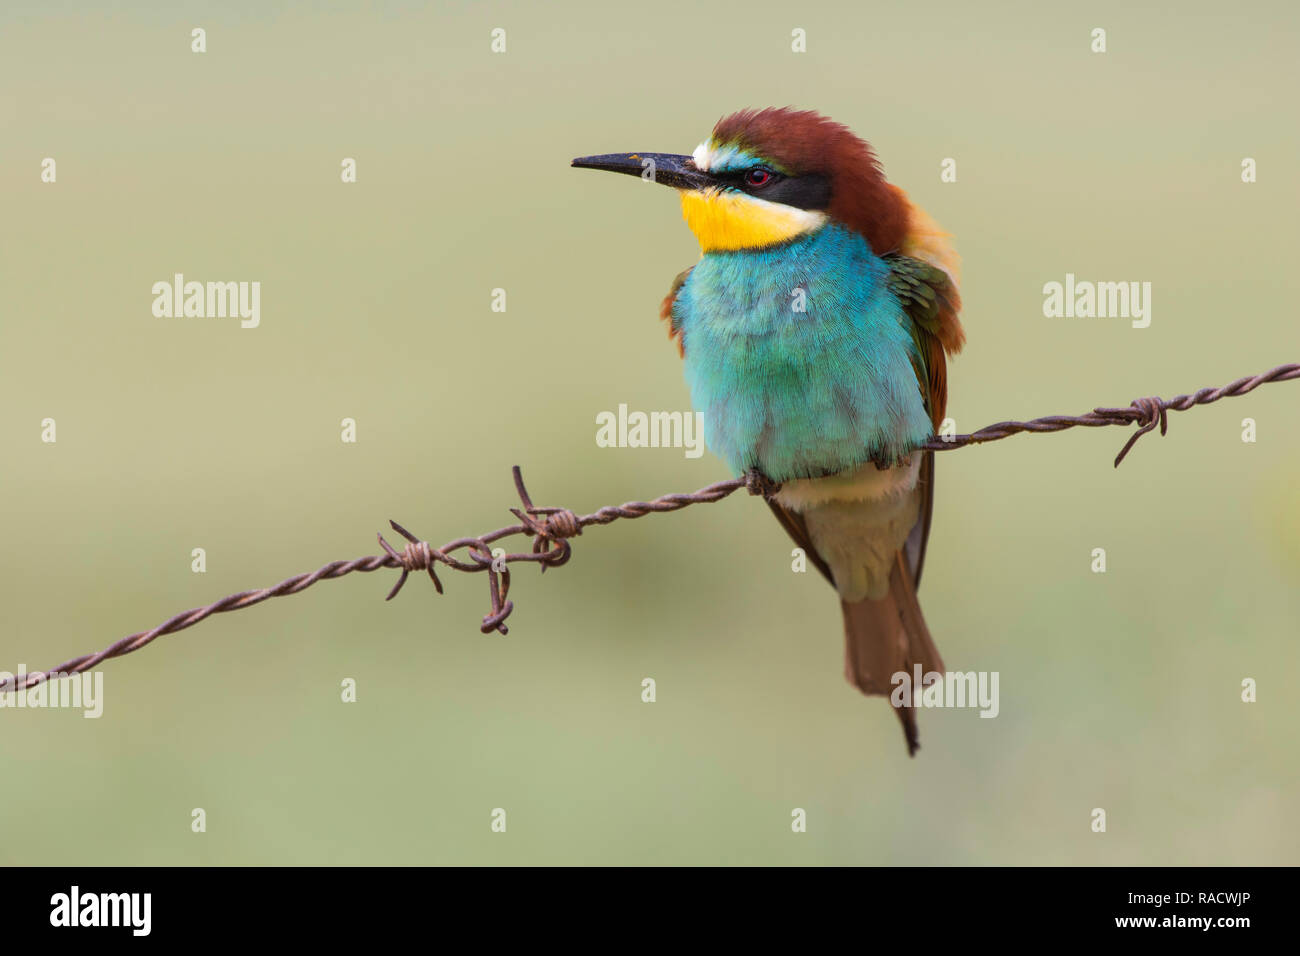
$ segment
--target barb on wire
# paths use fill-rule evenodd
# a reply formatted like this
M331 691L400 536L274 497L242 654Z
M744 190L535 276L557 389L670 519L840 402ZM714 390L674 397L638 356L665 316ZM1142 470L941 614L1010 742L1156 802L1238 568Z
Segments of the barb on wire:
M1082 416L1049 416L1026 422L1010 421L990 425L970 434L931 439L923 447L929 450L942 451L1001 439L1023 432L1054 432L1076 427L1094 427L1138 423L1140 427L1129 438L1115 459L1114 466L1118 467L1138 440L1159 425L1162 436L1167 432L1167 414L1169 410L1180 411L1215 402L1222 398L1243 395L1266 383L1300 378L1300 364L1283 364L1260 375L1244 377L1219 388L1203 388L1190 395L1181 395L1169 400L1153 397L1134 400L1127 408L1098 408Z
M490 610L481 621L481 632L509 633L505 622L515 605L508 598L511 583L510 564L529 562L539 564L541 571L567 563L572 555L571 539L590 526L680 510L693 504L718 502L743 487L753 495L771 496L780 486L757 472L715 483L693 493L664 495L648 502L638 501L603 508L582 517L565 508L535 507L516 465L512 475L522 507L509 509L519 522L476 537L460 537L435 549L393 520L390 527L408 543L398 552L380 533L378 540L384 554L328 563L316 571L291 577L272 587L232 594L209 605L179 613L150 630L126 636L98 652L75 657L47 671L23 672L0 681L0 693L28 689L49 679L84 672L105 660L136 652L162 636L190 628L214 614L240 610L273 598L299 593L319 581L334 579L356 572L397 569L401 572L386 600L397 596L412 572L426 571L439 595L444 591L434 566L440 564L457 571L488 575ZM1217 389L1206 388L1168 400L1153 397L1135 400L1127 408L1099 408L1080 416L1049 416L1025 422L1009 421L988 426L973 433L929 441L920 447L937 452L998 440L1024 432L1054 432L1070 428L1139 424L1114 461L1117 468L1139 438L1158 427L1166 433L1168 410L1180 411L1250 392L1264 383L1300 379L1300 364L1285 364L1257 376L1245 377ZM534 538L530 552L510 553L490 548L493 542L518 535Z

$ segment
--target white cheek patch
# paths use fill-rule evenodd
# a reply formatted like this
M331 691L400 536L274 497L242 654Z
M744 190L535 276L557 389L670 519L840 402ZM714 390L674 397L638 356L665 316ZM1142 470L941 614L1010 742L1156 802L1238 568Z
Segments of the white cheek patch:
M706 143L702 143L697 146L692 155L693 160L697 169L707 172L709 170L712 156Z

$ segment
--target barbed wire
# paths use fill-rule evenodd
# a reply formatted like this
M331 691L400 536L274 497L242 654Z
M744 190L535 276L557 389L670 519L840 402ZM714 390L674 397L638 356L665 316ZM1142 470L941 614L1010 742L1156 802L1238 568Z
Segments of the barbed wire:
M1168 400L1155 397L1136 399L1126 408L1098 408L1082 416L1048 416L1027 422L1009 421L986 426L973 433L933 439L921 446L929 450L939 451L997 440L1024 432L1053 432L1075 427L1095 427L1139 423L1140 427L1128 440L1113 463L1117 468L1139 438L1153 430L1158 423L1163 436L1167 431L1167 412L1187 410L1195 406L1213 403L1225 397L1234 397L1245 394L1266 383L1300 378L1300 364L1284 364L1261 374L1241 378L1219 388L1206 388Z
M569 541L590 526L680 510L693 504L718 502L743 487L754 495L771 496L780 486L756 472L712 484L695 492L664 495L648 502L636 501L602 508L582 517L565 508L534 506L517 465L511 470L522 507L509 509L519 522L476 537L460 537L436 549L392 520L389 525L407 542L399 552L381 534L377 535L383 554L329 563L313 572L295 575L272 587L233 594L205 606L180 612L152 629L124 637L99 652L78 656L46 671L26 672L0 681L0 693L30 688L49 679L83 672L104 661L138 651L159 638L191 627L213 615L248 608L271 598L297 594L320 581L336 579L354 573L397 568L401 573L385 600L396 597L412 572L426 571L439 595L444 591L435 565L470 573L484 573L488 576L490 609L481 621L481 632L509 633L505 622L515 606L508 598L511 582L510 564L537 563L544 570L568 563L573 551ZM1113 462L1117 468L1139 438L1160 426L1162 436L1167 430L1167 411L1180 411L1248 393L1264 383L1300 379L1300 364L1286 364L1255 376L1244 377L1219 388L1206 388L1168 400L1155 397L1136 399L1126 408L1099 408L1080 416L1053 415L1025 422L1011 421L992 424L972 433L932 439L919 447L936 452L999 440L1022 432L1043 433L1081 427L1139 424ZM490 548L493 542L519 535L534 538L530 552L508 553ZM466 559L453 556L463 551Z

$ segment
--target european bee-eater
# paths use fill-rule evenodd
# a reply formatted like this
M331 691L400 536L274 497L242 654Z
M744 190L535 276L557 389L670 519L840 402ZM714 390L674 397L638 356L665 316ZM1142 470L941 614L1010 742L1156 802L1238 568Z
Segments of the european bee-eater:
M640 175L679 190L684 218L702 247L698 263L678 276L660 310L681 353L693 404L704 416L706 444L736 473L766 479L769 506L787 532L840 594L846 641L846 677L865 694L892 696L896 673L944 672L916 596L930 528L934 487L934 453L920 450L946 415L946 356L961 349L958 258L936 222L885 179L871 147L844 126L813 112L771 108L742 111L722 119L693 154L619 153L577 158L573 166ZM920 746L911 698L896 708L911 754Z

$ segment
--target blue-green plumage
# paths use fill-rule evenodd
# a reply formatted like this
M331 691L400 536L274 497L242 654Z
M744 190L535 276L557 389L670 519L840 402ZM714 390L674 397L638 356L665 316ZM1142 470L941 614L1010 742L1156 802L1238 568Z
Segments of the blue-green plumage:
M686 375L694 407L704 413L706 444L738 474L755 467L775 482L839 473L869 461L896 461L930 436L932 429L913 363L920 361L910 319L888 285L889 267L859 234L833 222L816 231L766 249L707 252L690 273L673 304L673 323L682 335Z

